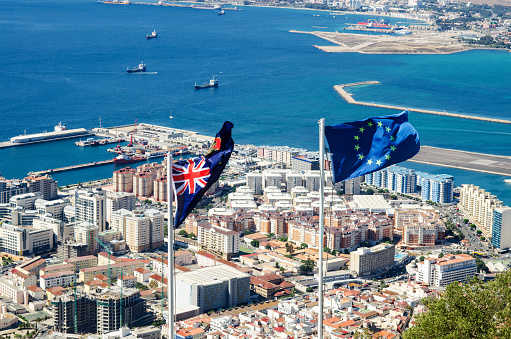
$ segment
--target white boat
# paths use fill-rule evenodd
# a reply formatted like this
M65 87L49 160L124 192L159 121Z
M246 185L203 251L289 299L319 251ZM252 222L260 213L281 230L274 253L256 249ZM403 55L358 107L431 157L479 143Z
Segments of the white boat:
M504 179L504 182L507 183L511 183L511 178L509 179Z

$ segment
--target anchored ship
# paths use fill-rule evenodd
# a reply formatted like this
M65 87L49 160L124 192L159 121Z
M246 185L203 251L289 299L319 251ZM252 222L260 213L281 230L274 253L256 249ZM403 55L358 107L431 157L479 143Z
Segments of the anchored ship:
M154 31L150 34L147 34L146 39L152 39L157 38L157 34L155 30L152 30Z
M127 68L127 73L146 72L146 66L142 61L137 68L131 69Z
M195 83L194 89L201 89L214 87L218 87L218 80L214 78L214 75L213 78L208 82L210 83L205 83L201 85L197 85L197 83Z

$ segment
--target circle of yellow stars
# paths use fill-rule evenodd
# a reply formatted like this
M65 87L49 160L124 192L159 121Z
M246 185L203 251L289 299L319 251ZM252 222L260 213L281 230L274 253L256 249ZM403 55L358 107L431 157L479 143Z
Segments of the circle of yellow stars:
M396 150L396 145L390 145L389 149L391 150L381 159L376 159L374 162L374 159L367 159L365 160L367 165L372 165L374 164L379 167L387 161L391 160L391 156L390 154ZM362 134L370 128L374 126L374 122L368 120L367 125L368 128L364 128L363 126L358 129L358 134L354 136L354 141L360 141L361 137L359 134ZM375 123L377 129L382 128L388 135L391 131L393 129L389 126L384 126L383 122L379 121ZM363 161L366 156L361 153L357 154L358 160ZM362 147L358 144L354 144L354 151L359 151ZM390 135L388 141L389 139L389 144L397 139L394 137L396 136Z

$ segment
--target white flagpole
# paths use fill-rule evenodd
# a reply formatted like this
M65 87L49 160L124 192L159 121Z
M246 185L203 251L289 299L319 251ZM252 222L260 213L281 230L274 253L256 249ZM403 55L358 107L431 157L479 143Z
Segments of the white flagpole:
M170 150L167 154L167 192L168 214L168 268L168 306L169 311L168 316L168 338L174 338L174 305L175 301L173 292L174 288L174 239L173 232L174 234L173 209L173 191L172 168L173 159ZM163 283L162 285L162 294L163 292ZM162 280L163 278L163 270L162 272Z
M319 130L320 172L320 200L319 223L319 287L318 291L319 299L318 330L318 339L323 339L323 316L324 302L323 279L323 265L324 231L324 148L324 133L325 119L323 118L319 120Z

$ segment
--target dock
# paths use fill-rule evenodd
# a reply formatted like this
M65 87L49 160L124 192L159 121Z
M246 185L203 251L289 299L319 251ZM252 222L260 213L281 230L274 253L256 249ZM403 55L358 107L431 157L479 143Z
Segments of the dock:
M63 167L54 169L43 170L43 171L32 172L29 174L36 175L41 175L50 174L69 171L86 168L99 166L104 165L113 164L114 160L113 159L109 159L109 160L100 161L82 164Z
M398 106L381 104L369 103L365 102L357 101L353 98L351 93L346 92L345 87L357 86L364 85L379 84L379 81L365 81L363 82L350 83L341 85L335 85L334 88L341 96L344 99L349 103L358 105L389 109L402 111L407 110L411 112L421 113L445 116L466 119L490 122L506 124L511 124L510 120L490 118L481 117L462 114L422 109L413 108L409 108Z
M94 136L94 133L90 132L82 135L72 136L67 136L56 138L40 140L27 142L19 143L14 143L10 141L0 142L0 149L5 148L21 146L36 144L40 143L56 141L68 139L76 139L86 137Z

